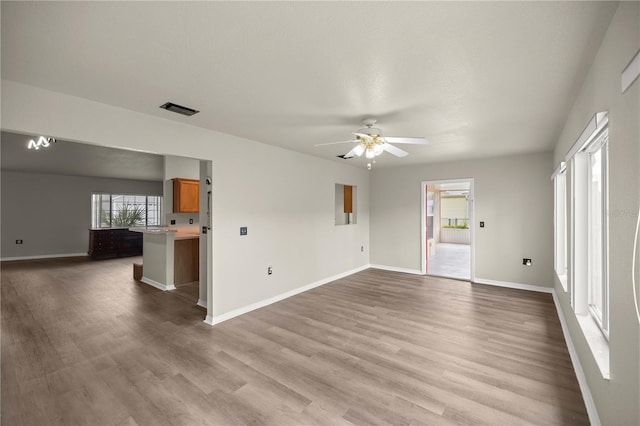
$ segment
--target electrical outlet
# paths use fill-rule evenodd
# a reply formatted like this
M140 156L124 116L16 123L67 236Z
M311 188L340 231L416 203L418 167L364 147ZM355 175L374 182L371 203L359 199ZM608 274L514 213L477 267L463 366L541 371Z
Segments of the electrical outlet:
M246 236L248 234L248 230L247 227L241 227L240 230L240 235L242 236Z
M530 266L532 265L532 261L531 259L523 258L523 265L526 266Z
M21 239L17 239L15 243L18 244L23 244L23 240Z
M191 217L189 220L189 224L193 224L194 221Z
M272 275L273 271L272 267L270 266L268 266L268 271L267 269L268 275Z
M175 225L176 224L176 220L175 219L171 219L170 222L171 225Z
M361 252L364 252L364 246L361 246Z

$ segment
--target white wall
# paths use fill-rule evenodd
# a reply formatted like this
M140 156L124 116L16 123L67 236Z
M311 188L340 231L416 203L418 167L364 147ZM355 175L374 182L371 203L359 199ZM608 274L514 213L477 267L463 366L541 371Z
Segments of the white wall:
M224 134L203 129L9 81L2 80L2 129L48 135L63 139L209 160L213 161L213 292L206 297L213 299L208 308L208 315L217 316L247 305L362 266L369 263L369 173L364 167L359 168L309 156ZM350 182L358 187L358 224L351 226L334 226L334 186L336 182ZM248 236L241 237L238 231L241 226L248 226ZM273 266L274 274L267 276L267 266ZM179 117L185 123L189 118Z
M636 81L624 94L620 93L620 76L622 71L640 48L640 7L638 2L621 2L597 54L596 58L569 114L554 152L555 165L559 164L580 134L590 118L597 112L609 110L609 269L610 303L610 380L603 379L570 306L569 298L556 277L555 287L574 344L597 408L602 424L615 425L640 425L640 327L635 317L631 280L633 236L640 200L639 190L640 186L640 81ZM636 276L640 276L640 271L636 270Z
M416 271L421 270L421 182L429 180L445 180L467 178L474 178L475 206L475 278L480 279L549 287L553 285L552 238L552 185L550 178L552 171L552 156L550 152L458 162L430 164L392 168L382 168L372 171L371 192L371 263ZM534 264L529 268L522 265L522 258L531 258ZM478 228L479 221L485 221L485 228Z
M342 225L346 224L346 217L344 211L344 185L336 183L335 186L335 204L334 208L335 214L335 225Z
M1 175L1 258L75 254L86 254L88 249L89 235L88 230L91 226L91 192L157 195L162 195L162 182L116 179L17 172L2 170ZM17 239L23 239L23 245L14 244Z
M164 169L165 179L182 178L200 180L200 166L199 161L192 158L188 158L168 155L164 156Z

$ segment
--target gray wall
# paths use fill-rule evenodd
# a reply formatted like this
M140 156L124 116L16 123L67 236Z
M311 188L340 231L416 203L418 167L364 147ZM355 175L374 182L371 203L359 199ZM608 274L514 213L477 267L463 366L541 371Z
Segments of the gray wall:
M609 111L609 235L610 349L610 380L603 379L570 305L569 297L556 277L555 287L574 344L597 408L602 424L613 425L640 425L640 326L635 316L631 278L633 235L640 202L640 123L640 79L636 81L625 93L621 95L620 82L621 73L640 48L640 7L638 2L622 2L613 18L593 64L568 117L556 146L554 154L555 165L559 164L593 115L601 111ZM636 269L636 276L640 276L640 270Z
M371 218L371 263L419 271L421 266L421 181L473 178L475 198L475 278L489 280L548 287L553 285L552 232L552 156L550 152L458 162L419 165L406 167L378 169L372 171ZM530 267L522 266L522 258L531 258L534 264ZM478 228L479 221L485 221L485 228Z
M88 230L91 226L91 192L162 195L162 182L115 179L1 171L1 259L7 258L52 255L87 254L89 235ZM23 245L14 244L17 239L23 239Z

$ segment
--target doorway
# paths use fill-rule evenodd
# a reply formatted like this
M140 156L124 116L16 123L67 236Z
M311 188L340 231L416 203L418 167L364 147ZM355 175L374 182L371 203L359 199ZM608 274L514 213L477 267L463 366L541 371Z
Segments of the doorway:
M427 181L422 182L422 223L421 242L422 274L462 280L472 281L474 276L473 223L474 198L473 191L473 179L462 179Z

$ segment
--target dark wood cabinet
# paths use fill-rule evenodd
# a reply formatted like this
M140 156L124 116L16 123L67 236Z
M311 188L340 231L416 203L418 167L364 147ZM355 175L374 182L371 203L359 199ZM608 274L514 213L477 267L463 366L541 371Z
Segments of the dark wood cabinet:
M143 237L143 233L129 231L127 228L112 228L108 229L89 229L89 246L88 255L94 259L101 259L142 255Z
M186 239L175 240L174 247L174 284L181 284L200 280L199 279L199 238L192 238Z
M194 179L174 178L173 181L173 213L195 213L199 212L199 181Z

